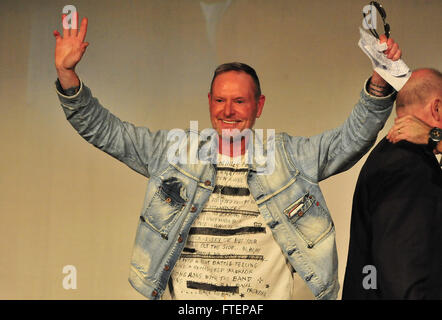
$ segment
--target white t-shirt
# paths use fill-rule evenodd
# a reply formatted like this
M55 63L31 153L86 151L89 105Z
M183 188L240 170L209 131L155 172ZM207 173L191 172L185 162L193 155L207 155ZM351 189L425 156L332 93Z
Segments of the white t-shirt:
M246 157L233 158L220 156L217 168L216 186L206 205L192 226L184 249L172 272L169 284L170 298L175 299L279 299L284 300L293 298L293 274L292 269L259 212L255 201L251 195L247 183L248 165L242 160Z

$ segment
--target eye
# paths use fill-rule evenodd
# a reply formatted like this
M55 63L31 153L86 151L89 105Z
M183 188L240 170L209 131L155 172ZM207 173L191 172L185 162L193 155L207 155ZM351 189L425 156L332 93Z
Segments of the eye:
M238 99L240 100L236 100L236 103L240 104L244 103L244 100Z
M214 100L218 103L220 103L224 101L221 99L218 99Z

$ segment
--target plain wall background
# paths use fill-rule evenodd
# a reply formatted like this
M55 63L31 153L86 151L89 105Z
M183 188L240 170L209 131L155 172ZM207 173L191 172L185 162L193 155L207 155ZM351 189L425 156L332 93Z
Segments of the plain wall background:
M81 15L89 18L87 41L91 43L76 71L101 103L122 119L154 130L188 127L191 120L197 120L201 129L210 126L207 93L213 71L221 62L240 61L252 65L257 71L267 100L262 117L256 122L256 128L272 128L295 135L309 136L340 125L349 114L358 97L364 82L371 74L371 64L357 45L362 8L370 1L233 0L218 20L205 18L201 3L222 5L228 1L169 0L165 1L48 1L0 0L0 136L1 142L0 173L0 299L143 299L127 281L133 242L147 182L145 178L82 140L65 119L54 90L56 75L53 60L55 41L52 35L54 29L61 30L61 10L67 4L74 4ZM403 59L412 68L429 66L441 69L442 0L384 0L393 37L403 49ZM341 286L345 270L353 189L365 157L351 170L322 182L321 186L336 226ZM62 286L64 265L74 265L77 270L77 290L65 290ZM378 138L386 134L395 116L394 111Z

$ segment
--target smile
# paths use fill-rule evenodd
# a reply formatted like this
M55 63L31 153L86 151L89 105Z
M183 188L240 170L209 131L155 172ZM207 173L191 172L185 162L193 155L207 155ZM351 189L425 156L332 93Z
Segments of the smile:
M242 121L240 120L236 120L230 121L226 120L222 120L223 123L230 124L234 124L240 122Z

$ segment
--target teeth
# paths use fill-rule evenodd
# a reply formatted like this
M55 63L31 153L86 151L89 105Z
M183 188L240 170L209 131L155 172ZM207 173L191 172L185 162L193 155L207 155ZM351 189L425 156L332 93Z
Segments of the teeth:
M221 120L225 123L230 124L234 124L239 121L233 121Z

